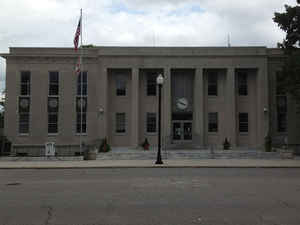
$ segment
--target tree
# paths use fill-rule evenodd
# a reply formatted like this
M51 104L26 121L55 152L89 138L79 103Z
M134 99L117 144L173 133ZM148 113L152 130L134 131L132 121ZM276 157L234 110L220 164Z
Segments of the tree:
M281 13L275 12L273 20L279 27L282 30L286 33L286 36L282 43L278 43L278 46L284 50L285 58L284 65L282 71L284 79L284 83L283 86L285 90L296 98L300 100L300 49L299 51L300 43L300 0L297 0L297 5L293 6L285 5L285 12Z

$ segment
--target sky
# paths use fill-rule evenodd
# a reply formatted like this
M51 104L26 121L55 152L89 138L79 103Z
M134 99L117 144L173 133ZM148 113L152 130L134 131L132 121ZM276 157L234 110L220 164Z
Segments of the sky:
M285 35L272 20L275 12L284 12L284 4L295 5L297 0L250 0L246 1L236 0L0 0L0 53L9 53L9 47L73 47L73 40L81 9L83 9L83 44L91 44L99 46L219 46L227 46L229 36L231 46L259 46L276 47L278 42L281 42ZM5 60L0 57L0 90L5 89Z

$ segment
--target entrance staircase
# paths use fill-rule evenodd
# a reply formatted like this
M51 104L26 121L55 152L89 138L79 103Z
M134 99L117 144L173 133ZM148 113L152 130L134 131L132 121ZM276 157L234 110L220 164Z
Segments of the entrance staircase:
M257 150L211 150L203 149L205 150L199 149L191 149L187 150L179 149L166 150L162 149L162 159L178 159L178 160L182 159L186 160L191 159L200 159L198 160L205 159L280 159L280 154L277 152L264 152ZM105 153L98 153L97 158L99 160L155 160L157 156L157 150L155 149L146 150L138 149L131 149L122 148L118 149L113 149L109 152Z

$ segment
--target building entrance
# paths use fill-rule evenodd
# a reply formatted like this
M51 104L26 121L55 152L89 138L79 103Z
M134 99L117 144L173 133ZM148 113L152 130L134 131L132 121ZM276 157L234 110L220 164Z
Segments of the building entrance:
M172 121L172 125L173 129L172 128L173 133L172 135L173 141L192 141L192 121Z

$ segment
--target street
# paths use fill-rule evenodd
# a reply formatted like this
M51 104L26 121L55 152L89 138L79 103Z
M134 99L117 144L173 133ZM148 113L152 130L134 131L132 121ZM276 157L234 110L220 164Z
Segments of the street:
M175 225L196 224L205 225L300 225L300 169L271 169L254 168L250 169L232 168L156 168L108 169L101 169L48 169L0 170L0 225L61 225L65 224L88 225Z

